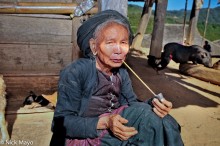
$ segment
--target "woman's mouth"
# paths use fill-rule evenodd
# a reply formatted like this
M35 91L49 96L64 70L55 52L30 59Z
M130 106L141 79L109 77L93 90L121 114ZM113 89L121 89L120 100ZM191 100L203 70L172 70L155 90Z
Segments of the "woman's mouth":
M122 63L123 60L121 59L112 59L111 58L112 62L117 63Z

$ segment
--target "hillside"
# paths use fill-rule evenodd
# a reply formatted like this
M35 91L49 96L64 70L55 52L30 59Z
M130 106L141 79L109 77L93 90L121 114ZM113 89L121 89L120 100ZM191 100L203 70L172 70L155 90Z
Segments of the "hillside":
M219 6L215 8L211 8L210 10L208 22L210 24L220 24L220 16L219 18L220 10L220 6ZM182 21L184 17L184 9L177 11L175 10L171 11L167 11L167 15L166 13L167 18L175 18L176 20L176 22L178 22L182 23L184 21ZM205 21L207 13L207 8L202 8L199 13L199 16L198 23L205 23ZM186 14L187 15L186 19L189 20L190 14L191 11L189 9Z
M215 8L210 9L210 12L208 24L206 32L206 37L208 40L213 41L220 40L220 16L219 18L220 10L220 6ZM142 7L141 7L134 5L129 5L128 8L128 14L129 20L131 24L132 28L132 29L135 33L139 22L142 11ZM167 11L166 16L166 23L169 24L183 24L184 18L184 10L175 11L177 10L173 11ZM207 8L204 8L200 10L198 22L198 31L199 31L201 35L203 35L204 29L205 20L207 11ZM146 33L151 33L153 28L153 14L152 17L150 20ZM190 11L187 11L186 23L188 23L190 15ZM154 11L151 13L154 14Z

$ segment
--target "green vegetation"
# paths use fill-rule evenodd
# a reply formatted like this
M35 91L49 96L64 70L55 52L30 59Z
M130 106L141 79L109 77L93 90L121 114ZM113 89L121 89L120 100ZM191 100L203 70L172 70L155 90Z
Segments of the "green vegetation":
M128 17L132 30L134 34L137 30L138 25L142 11L142 8L137 6L131 5L129 5L128 8Z
M220 7L217 7L213 9L210 9L210 11L208 23L206 31L206 38L211 41L218 40L220 39L220 16L219 18L220 11ZM140 18L142 11L142 7L137 6L133 5L129 5L128 8L128 14L129 20L131 24L132 29L134 33L137 31L138 23L139 25ZM173 11L167 11L166 16L166 23L171 24L183 24L184 18L184 10L175 11L177 10ZM203 37L204 30L204 26L207 12L207 9L201 9L199 15L198 21L198 25L197 26L200 33ZM154 11L152 12L152 16L150 19L147 30L146 31L147 34L152 33L153 27L153 15ZM186 23L189 23L190 11L187 11L186 16Z
M219 40L220 38L220 24L208 24L206 30L207 28L206 33L206 35L205 35L207 39L209 39L211 41ZM204 31L204 23L200 23L197 25L198 29L198 30L203 37Z
M137 30L139 23L142 12L142 8L138 6L133 5L129 5L128 8L128 15L129 21L131 25L132 31L135 33ZM153 17L151 17L147 28L146 31L147 34L151 33L153 29Z

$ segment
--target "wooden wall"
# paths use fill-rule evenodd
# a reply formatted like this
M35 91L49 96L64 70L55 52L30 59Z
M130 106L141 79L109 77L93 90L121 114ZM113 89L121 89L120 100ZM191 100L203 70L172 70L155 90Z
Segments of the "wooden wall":
M11 72L11 71L19 73L28 72L34 73L35 71L40 72L56 72L58 71L71 61L72 49L71 37L72 33L72 21L63 19L39 18L6 15L0 15L0 64L0 72Z
M69 16L65 15L31 14L33 15L23 14L0 14L0 74L3 74L7 86L7 90L8 94L14 96L20 92L19 94L27 94L30 90L34 90L36 92L40 94L47 93L51 93L57 90L57 83L59 78L59 74L60 70L73 61L79 57L79 50L75 42L76 34L71 32L74 28L76 31L81 23L79 18L73 21ZM17 0L20 2L72 2L72 0L42 0L44 1L36 0ZM0 0L0 2L14 2L14 0Z

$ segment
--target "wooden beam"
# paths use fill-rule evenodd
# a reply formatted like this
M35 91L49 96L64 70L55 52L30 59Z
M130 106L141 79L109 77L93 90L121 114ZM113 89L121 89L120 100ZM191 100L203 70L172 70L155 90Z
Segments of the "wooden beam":
M202 45L203 45L205 37L206 37L206 33L208 21L210 9L211 0L209 0L207 11L206 19L205 22L205 26L203 34Z
M146 0L144 6L142 13L142 14L139 24L138 29L137 31L131 47L132 48L139 50L141 49L141 46L145 32L148 25L149 20L151 15L153 3L154 0Z
M0 60L1 64L0 69L0 73L4 72L8 72L8 73L12 72L15 73L26 72L31 74L34 73L44 73L46 74L56 72L56 73L60 71L60 70L71 62L71 57L72 47L71 43L66 45L52 44L54 45L48 44L33 44L27 43L25 44L0 44Z
M78 4L74 3L61 3L43 2L15 2L17 3L9 2L0 2L0 13L20 14L72 14L76 8ZM92 14L97 13L98 9L97 7L94 7L85 14Z
M185 33L186 19L186 14L187 10L188 0L186 0L185 5L184 16L183 29L183 35L182 42L184 45L185 41Z

